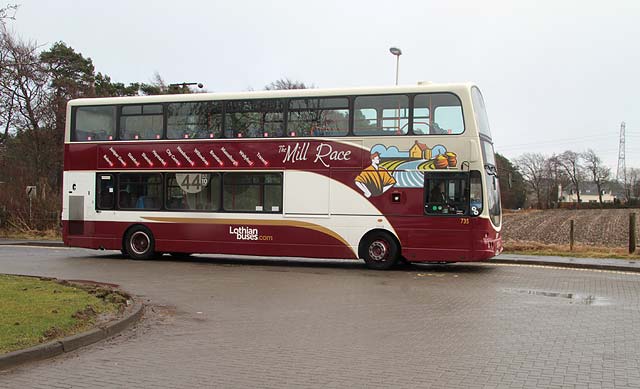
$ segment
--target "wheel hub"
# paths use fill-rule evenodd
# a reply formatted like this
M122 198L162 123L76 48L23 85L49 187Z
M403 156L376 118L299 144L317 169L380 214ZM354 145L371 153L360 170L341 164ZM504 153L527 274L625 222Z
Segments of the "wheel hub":
M150 245L150 241L149 237L145 232L141 231L137 231L132 235L130 244L131 248L136 254L140 255L144 254L148 250Z
M370 258L376 261L387 261L389 253L389 248L387 243L381 240L377 240L372 242L368 249Z

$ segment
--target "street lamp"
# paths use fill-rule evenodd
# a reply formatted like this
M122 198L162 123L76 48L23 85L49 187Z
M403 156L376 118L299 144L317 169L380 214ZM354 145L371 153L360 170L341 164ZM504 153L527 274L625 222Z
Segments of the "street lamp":
M397 59L396 64L396 78L395 85L398 85L399 65L399 58L402 53L401 49L400 49L396 47L391 47L389 50L392 55L396 56Z
M183 83L178 83L170 84L169 87L181 87L194 86L194 85L201 89L203 88L203 84L202 83L190 82L181 82Z

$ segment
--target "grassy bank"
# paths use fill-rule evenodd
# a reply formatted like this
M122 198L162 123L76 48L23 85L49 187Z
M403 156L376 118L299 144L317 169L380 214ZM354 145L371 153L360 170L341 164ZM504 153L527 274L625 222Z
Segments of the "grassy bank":
M597 258L636 260L640 260L640 252L637 251L633 254L629 254L626 248L583 245L574 245L573 251L568 244L542 244L538 242L530 242L524 241L518 242L506 241L504 245L505 253L513 254L536 255L555 256L574 257Z
M5 275L0 275L0 354L28 347L87 330L100 321L106 320L125 308L126 298L120 294L94 287L83 287L53 280Z
M0 229L0 238L13 239L36 240L62 240L62 236L60 230L56 229L46 230L41 231L37 230L29 231L21 231L13 229Z

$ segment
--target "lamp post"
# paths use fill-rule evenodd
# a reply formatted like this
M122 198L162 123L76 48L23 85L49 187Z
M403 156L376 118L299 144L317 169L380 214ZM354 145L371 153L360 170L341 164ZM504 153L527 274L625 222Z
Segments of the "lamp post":
M396 56L397 61L396 62L396 76L395 85L398 85L399 65L399 58L402 53L401 49L400 49L396 47L391 47L389 50L392 55Z
M179 87L196 86L201 89L202 87L203 89L203 85L202 83L190 82L184 82L180 83L177 83L169 84L170 89L172 87L178 88Z

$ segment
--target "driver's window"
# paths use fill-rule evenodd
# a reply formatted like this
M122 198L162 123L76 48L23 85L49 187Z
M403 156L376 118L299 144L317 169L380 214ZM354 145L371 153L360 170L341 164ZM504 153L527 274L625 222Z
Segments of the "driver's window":
M482 213L483 209L482 179L479 171L473 170L470 174L470 214L473 216L478 216Z
M469 197L468 174L464 173L450 174L439 174L431 176L427 173L425 179L425 213L429 215L467 215L469 208Z

